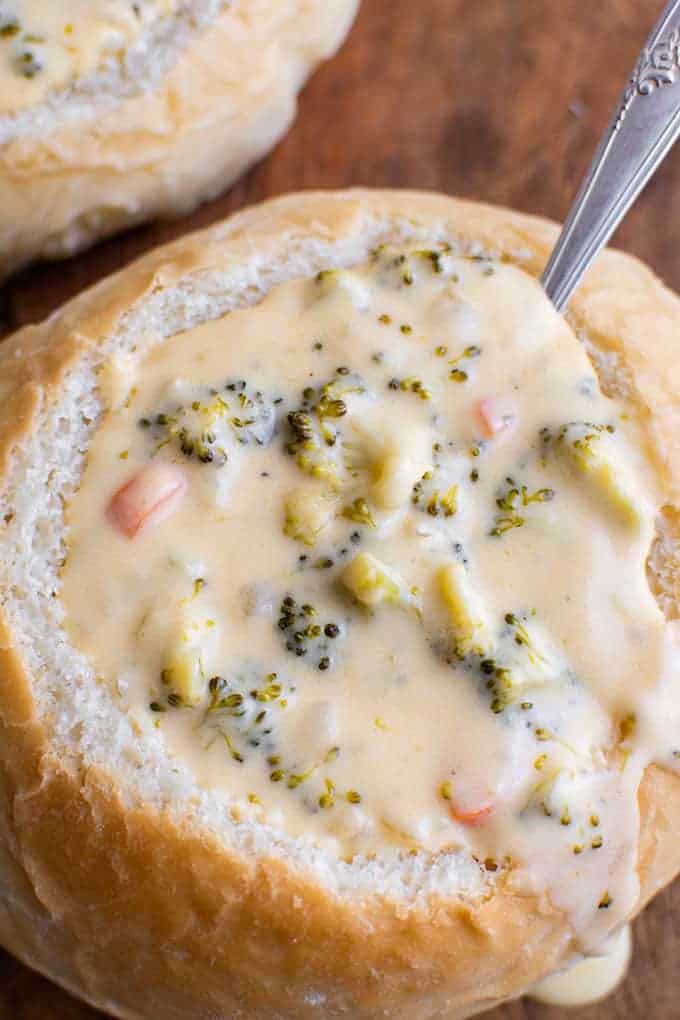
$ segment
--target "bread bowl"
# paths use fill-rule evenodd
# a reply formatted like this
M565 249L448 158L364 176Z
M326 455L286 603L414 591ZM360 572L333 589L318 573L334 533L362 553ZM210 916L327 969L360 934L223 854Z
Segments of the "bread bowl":
M0 8L0 190L4 198L0 215L0 278L34 258L67 256L116 231L149 218L181 215L221 191L277 142L293 121L297 93L314 67L340 46L356 12L359 0L338 0L330 6L314 0L289 0L274 4L261 0L144 0L140 3L72 0L54 5L46 0L4 0Z
M554 224L501 209L420 193L356 191L294 195L269 202L152 253L2 345L0 440L3 485L1 761L2 944L101 1010L126 1018L464 1018L524 992L542 977L594 952L677 873L680 789L676 773L679 446L677 360L678 301L634 258L605 253L574 298L568 327L546 302L535 279L557 234Z

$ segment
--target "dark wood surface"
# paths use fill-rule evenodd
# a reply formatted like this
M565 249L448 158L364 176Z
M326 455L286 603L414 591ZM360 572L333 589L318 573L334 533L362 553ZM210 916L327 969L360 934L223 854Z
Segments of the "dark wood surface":
M661 0L399 0L365 0L357 24L339 57L319 71L301 97L299 117L292 131L276 150L230 191L185 220L142 228L106 243L78 259L28 269L0 290L0 327L5 331L45 316L62 301L153 246L265 197L300 188L361 185L426 187L503 204L556 218L563 217L617 96L661 4ZM680 950L680 885L661 894L635 926L636 951L629 979L605 1004L572 1011L548 1009L525 999L487 1014L490 1020L676 1020L680 1017L680 977L675 959ZM680 194L680 149L672 153L620 230L615 242L649 261L669 284L680 289L680 216L672 214ZM94 1020L99 1015L0 953L0 1020Z

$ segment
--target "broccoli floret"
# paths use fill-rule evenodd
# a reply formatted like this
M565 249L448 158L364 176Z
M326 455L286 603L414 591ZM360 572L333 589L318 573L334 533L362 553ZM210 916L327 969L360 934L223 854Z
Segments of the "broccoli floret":
M425 472L421 478L413 487L411 501L414 507L434 517L452 517L458 512L458 486L454 484L449 484L444 472L440 468L436 467Z
M264 674L249 665L229 677L216 675L210 678L208 685L209 701L201 720L201 727L212 733L212 742L218 739L222 741L235 761L242 763L251 749L258 749L261 754L272 755L277 751L273 711L288 708L294 698L295 687L288 684L275 672Z
M218 467L223 466L229 458L228 448L235 440L238 444L264 446L270 442L275 431L276 415L274 401L265 397L261 391L251 389L244 380L227 383L222 391L203 388L195 390L188 399L164 410L141 418L138 426L148 430L158 449L174 442L187 458Z
M336 377L319 387L308 387L303 391L301 405L288 413L287 418L290 434L286 449L303 471L335 488L339 486L344 470L342 459L342 438L339 423L348 413L348 399L353 395L363 395L366 391L362 381L345 366L337 368Z
M533 504L539 504L552 501L555 497L555 491L551 488L540 488L531 493L526 485L516 482L514 478L508 476L499 490L496 500L497 513L490 534L494 537L501 537L511 530L524 526L526 520L525 511Z
M280 606L277 625L282 635L286 650L296 657L323 672L330 670L334 665L338 639L344 638L345 630L343 623L339 619L328 618L324 619L311 603L300 603L289 593L284 598Z

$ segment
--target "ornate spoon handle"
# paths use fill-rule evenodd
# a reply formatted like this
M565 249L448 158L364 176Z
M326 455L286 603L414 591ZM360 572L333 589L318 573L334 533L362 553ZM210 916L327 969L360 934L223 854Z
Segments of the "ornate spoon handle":
M548 296L559 311L563 310L588 267L608 239L672 146L680 131L680 0L673 0L667 6L649 38L572 206L564 227L542 277L542 283Z

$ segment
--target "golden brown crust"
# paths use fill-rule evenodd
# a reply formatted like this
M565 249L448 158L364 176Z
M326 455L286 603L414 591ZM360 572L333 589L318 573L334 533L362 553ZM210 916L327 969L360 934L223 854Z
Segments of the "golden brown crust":
M20 136L0 146L0 279L35 257L69 255L118 230L151 217L181 215L224 189L250 165L265 154L287 130L295 114L297 92L319 61L331 55L342 42L355 16L359 0L338 0L330 6L317 0L237 0L216 17L215 21L192 40L173 66L152 89L67 121L57 113L51 130Z
M92 1002L123 1017L165 1020L182 1017L240 1020L301 1020L350 1016L354 1020L458 1020L521 991L561 962L573 936L564 917L547 901L520 895L501 880L483 902L433 896L410 909L376 894L356 900L340 899L275 857L243 857L149 807L129 806L114 779L100 770L58 756L32 699L31 682L5 624L0 629L0 845L8 858L12 899L0 918L0 938L23 958ZM193 273L228 272L257 253L264 264L284 261L297 240L309 236L336 244L360 237L377 218L398 228L405 223L466 245L479 244L539 272L557 233L554 225L519 214L428 194L361 191L288 197L270 202L155 252L70 303L45 324L18 332L0 351L0 453L5 478L11 448L32 430L44 398L55 392L66 369L119 323L123 315L148 295ZM570 315L600 349L617 352L632 389L628 399L644 410L657 457L664 502L677 506L680 482L678 385L671 389L676 357L662 339L680 330L680 303L636 260L610 251L602 257L576 296ZM641 906L680 869L680 782L674 774L650 767L639 790Z

